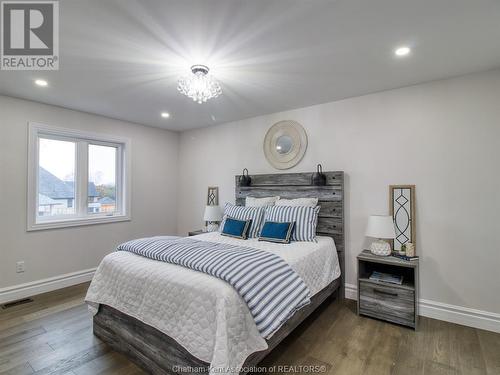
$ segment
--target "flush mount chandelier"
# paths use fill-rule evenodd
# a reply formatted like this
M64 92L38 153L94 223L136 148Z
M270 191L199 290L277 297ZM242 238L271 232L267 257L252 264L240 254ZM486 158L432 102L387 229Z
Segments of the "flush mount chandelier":
M189 97L200 104L212 98L215 98L223 92L218 81L208 74L209 68L204 65L192 65L191 70L192 74L179 79L177 88L179 92Z

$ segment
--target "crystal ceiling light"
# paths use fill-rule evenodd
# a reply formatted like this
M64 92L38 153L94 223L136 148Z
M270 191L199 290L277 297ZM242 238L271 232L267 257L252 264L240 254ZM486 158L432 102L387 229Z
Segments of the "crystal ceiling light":
M189 97L200 104L212 98L218 97L223 92L218 81L208 74L209 68L204 65L193 65L191 68L192 74L179 79L177 88L179 92Z

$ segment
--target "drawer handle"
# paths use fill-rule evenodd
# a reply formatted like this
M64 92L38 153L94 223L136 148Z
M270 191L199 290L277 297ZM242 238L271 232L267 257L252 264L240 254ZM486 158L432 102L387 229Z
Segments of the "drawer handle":
M394 297L397 297L398 295L397 293L393 293L378 289L374 289L376 288L373 289L374 293L379 294L386 295Z

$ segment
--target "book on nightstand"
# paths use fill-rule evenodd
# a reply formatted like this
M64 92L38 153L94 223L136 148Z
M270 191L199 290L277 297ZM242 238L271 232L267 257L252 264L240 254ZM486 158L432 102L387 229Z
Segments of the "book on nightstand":
M404 260L409 261L414 261L419 259L419 257L417 256L410 257L408 256L402 255L396 252L392 252L391 256Z
M393 275L391 274L374 271L369 278L371 280L381 282L389 283L393 284L402 285L403 281L403 276L399 275Z

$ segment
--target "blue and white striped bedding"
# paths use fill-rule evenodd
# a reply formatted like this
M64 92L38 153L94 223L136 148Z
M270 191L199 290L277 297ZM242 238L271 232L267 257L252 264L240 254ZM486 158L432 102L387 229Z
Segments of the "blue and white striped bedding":
M296 272L278 255L258 249L221 243L209 242L188 238L155 237L133 240L120 245L117 250L131 252L152 259L178 265L214 276L227 282L234 288L247 304L262 337L269 338L278 329L300 308L310 303L310 293L308 287Z

